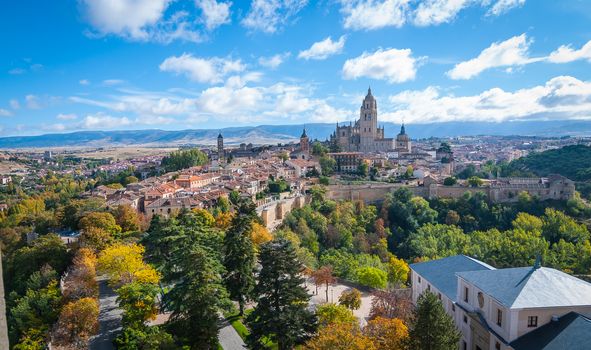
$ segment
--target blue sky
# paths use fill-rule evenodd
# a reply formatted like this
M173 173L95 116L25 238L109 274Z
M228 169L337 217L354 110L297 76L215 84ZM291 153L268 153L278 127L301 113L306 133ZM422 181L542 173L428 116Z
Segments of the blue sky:
M580 0L233 0L73 0L51 1L18 0L4 2L0 17L0 135L27 135L81 130L218 128L230 126L348 121L356 118L361 100L370 84L378 102L380 121L419 123L447 121L481 121L591 119L591 0Z

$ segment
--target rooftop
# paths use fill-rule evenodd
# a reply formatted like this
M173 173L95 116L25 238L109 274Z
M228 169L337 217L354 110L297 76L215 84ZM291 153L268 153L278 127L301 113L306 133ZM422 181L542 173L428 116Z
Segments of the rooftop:
M551 268L541 267L537 268L529 267L520 267L494 270L490 271L458 271L457 275L474 285L506 307L515 309L524 308L551 307L586 305L591 305L591 284L562 272Z
M464 255L457 255L440 259L411 264L410 268L428 280L431 284L445 295L452 300L456 300L457 288L457 280L456 273L467 271L485 271L494 270L494 267L472 258Z
M540 350L560 350L564 349L575 350L591 349L591 321L590 319L575 312L570 312L560 318L522 336L511 343L511 347L516 350L529 350L533 349Z

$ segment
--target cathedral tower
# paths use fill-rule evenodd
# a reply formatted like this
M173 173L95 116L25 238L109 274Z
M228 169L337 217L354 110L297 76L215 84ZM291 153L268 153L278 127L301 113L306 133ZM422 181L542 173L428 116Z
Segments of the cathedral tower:
M220 132L217 138L217 146L218 160L221 161L224 159L224 148L223 137L221 133L222 132Z
M300 146L301 152L309 153L309 140L307 136L305 127L304 126L303 132L300 138Z
M369 88L366 96L363 101L360 111L359 127L360 143L360 150L365 152L370 151L373 147L374 140L377 138L377 102L371 92L371 88Z

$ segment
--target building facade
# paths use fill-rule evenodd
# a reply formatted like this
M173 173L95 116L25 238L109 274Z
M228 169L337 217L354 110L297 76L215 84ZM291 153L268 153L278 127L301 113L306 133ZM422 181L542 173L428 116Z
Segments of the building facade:
M534 345L535 339L528 335L536 330L548 334L564 318L580 318L587 319L591 314L591 284L555 269L543 267L538 262L532 267L498 269L462 254L441 259L418 263L411 265L412 300L416 303L420 295L428 291L435 294L441 301L445 310L453 319L462 336L459 346L459 350L499 350L586 349L590 342L587 333L580 340L562 339L564 334L578 332L578 329L569 329L568 325L556 332L541 345ZM559 347L547 347L547 344L565 344Z
M344 125L337 124L335 132L331 136L329 140L343 152L360 152L367 153L392 151L398 148L404 149L410 151L410 141L404 131L404 125L401 130L402 138L400 141L400 146L398 146L397 139L391 138L385 138L384 132L384 128L378 126L377 102L371 92L368 88L368 92L361 105L359 118L354 124Z

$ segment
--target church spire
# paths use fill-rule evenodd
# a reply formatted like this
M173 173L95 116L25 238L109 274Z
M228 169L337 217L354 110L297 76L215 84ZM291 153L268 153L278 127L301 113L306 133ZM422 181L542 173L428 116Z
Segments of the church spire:
M401 128L400 134L403 135L407 134L405 132L405 126L403 121Z
M371 90L371 86L369 86L368 89L368 96L371 96L372 94Z

